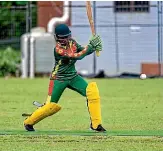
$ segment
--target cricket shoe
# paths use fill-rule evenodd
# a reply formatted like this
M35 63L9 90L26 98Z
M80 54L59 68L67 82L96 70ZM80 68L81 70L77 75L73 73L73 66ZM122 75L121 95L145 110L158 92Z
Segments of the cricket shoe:
M106 129L103 128L101 124L99 124L95 130L92 126L92 125L91 123L90 129L97 132L106 132Z
M24 123L24 128L28 131L35 131L35 128L34 130L33 125L28 125L30 124L25 125Z

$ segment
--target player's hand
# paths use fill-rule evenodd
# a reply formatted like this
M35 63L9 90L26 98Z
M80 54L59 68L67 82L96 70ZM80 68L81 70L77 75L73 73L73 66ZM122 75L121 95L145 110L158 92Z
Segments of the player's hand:
M99 35L93 35L90 40L89 42L95 49L98 45L99 47L102 42L101 39Z
M95 50L98 51L102 51L102 43L100 43L100 44L96 46Z

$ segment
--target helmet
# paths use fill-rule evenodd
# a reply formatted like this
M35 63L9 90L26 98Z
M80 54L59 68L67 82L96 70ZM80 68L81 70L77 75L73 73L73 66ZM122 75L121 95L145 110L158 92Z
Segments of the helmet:
M56 26L55 29L55 35L54 35L57 42L58 42L62 45L67 45L71 36L71 32L69 28L66 24L60 24Z
M60 38L67 37L71 35L71 32L69 28L66 24L60 24L56 26L55 29L55 36Z

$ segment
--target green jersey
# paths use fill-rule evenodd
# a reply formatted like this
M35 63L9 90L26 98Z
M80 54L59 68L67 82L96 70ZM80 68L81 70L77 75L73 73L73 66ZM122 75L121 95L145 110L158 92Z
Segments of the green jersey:
M90 54L96 50L90 45L83 47L76 42L75 40L71 39L69 42L69 46L67 48L62 46L58 43L57 43L55 48L54 49L55 65L51 75L51 79L65 80L69 80L73 78L77 75L77 72L75 68L75 64L77 60L81 60L82 59L86 56Z

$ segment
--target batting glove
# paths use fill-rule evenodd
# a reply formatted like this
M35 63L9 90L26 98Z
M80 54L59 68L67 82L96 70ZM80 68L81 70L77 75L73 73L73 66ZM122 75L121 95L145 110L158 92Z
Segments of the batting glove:
M100 44L96 46L95 50L98 51L102 51L102 43L100 43Z
M96 35L92 36L89 42L95 49L96 47L96 46L100 45L102 43L101 39L99 35Z

